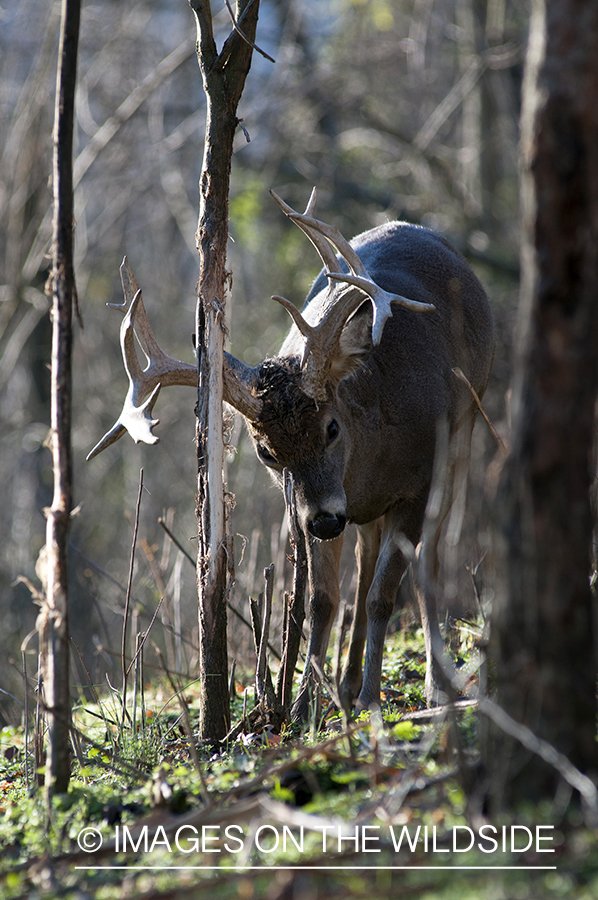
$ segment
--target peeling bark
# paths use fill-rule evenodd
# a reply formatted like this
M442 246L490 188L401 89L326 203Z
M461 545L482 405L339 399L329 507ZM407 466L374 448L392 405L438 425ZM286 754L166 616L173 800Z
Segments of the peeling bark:
M222 432L223 366L225 311L227 284L226 257L228 234L228 199L233 142L238 123L236 112L251 63L253 48L236 30L232 31L219 53L215 44L209 1L189 0L196 18L198 35L197 53L207 100L207 123L200 186L200 206L196 241L200 262L196 324L199 383L197 414L198 494L197 513L199 534L197 576L199 607L200 684L200 739L216 741L224 737L230 726L228 682L226 594L227 590L226 526L223 481L224 452ZM238 0L235 17L237 24L249 41L254 41L260 0Z

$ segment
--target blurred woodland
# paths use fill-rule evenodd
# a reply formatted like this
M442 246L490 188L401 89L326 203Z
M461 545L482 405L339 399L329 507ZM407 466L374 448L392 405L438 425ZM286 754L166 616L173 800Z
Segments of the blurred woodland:
M230 348L250 365L276 352L289 325L287 314L269 298L277 292L300 305L320 266L311 246L268 197L270 186L296 208L304 207L313 184L318 188L318 217L338 225L347 238L394 217L422 224L446 234L466 255L489 292L497 323L497 354L485 408L501 433L506 431L505 401L518 282L518 120L529 3L507 0L263 0L256 43L276 60L274 64L256 52L240 107L241 122L233 161L229 257L232 284L229 313ZM140 468L145 470L135 579L133 632L146 628L162 595L162 630L155 626L151 636L176 671L196 672L197 599L193 567L157 523L160 516L194 559L196 469L194 392L183 388L163 391L157 404L159 446L134 445L128 436L88 464L84 457L119 414L127 385L118 340L120 317L105 304L122 300L118 268L125 253L142 287L149 318L161 346L171 355L192 362L197 253L194 239L206 109L195 54L195 24L187 2L105 0L83 6L78 87L75 178L76 274L81 328L76 326L73 397L74 500L70 555L70 631L94 682L120 672L119 643ZM44 508L51 503L52 473L48 448L50 327L45 286L51 230L51 149L59 6L36 0L5 0L0 11L0 418L0 651L4 660L0 676L0 723L19 721L23 693L21 644L35 626L36 607L22 575L36 584L35 564L45 540ZM231 419L227 480L235 545L236 582L231 603L246 615L248 594L261 590L263 566L276 562L278 598L289 570L282 498L257 460L243 426ZM481 421L474 433L469 522L463 565L478 566L485 548L484 484L497 445ZM241 664L252 647L251 632L230 616L230 656ZM453 602L461 614L475 603L468 575ZM351 603L352 557L348 547L342 585L343 596ZM227 9L213 7L224 37L231 27ZM87 683L78 655L74 653L74 682ZM31 672L36 668L36 641L30 640Z

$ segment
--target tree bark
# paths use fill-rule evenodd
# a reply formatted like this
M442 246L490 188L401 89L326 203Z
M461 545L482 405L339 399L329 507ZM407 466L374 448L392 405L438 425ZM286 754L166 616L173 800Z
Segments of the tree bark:
M595 409L598 379L598 169L598 0L534 0L524 91L522 120L523 202L522 282L513 393L513 450L505 469L500 498L499 555L503 563L497 580L492 641L498 700L507 712L557 748L586 774L596 773L596 637L593 603L589 582L593 520L590 503ZM558 774L493 729L486 750L487 771L493 775L491 793L509 804L525 795L535 799L556 789Z
M218 54L214 38L209 0L189 0L196 18L198 35L197 53L207 100L207 120L203 163L200 181L200 205L196 244L200 259L196 323L199 384L197 415L198 491L197 511L199 534L197 576L199 607L200 686L200 739L216 741L225 736L230 724L228 681L226 596L227 588L226 529L223 482L222 379L226 293L228 274L225 267L228 236L228 198L233 142L238 122L236 112L252 57L252 47L258 19L259 0L238 0L234 19L246 40L234 29Z
M80 0L63 0L56 96L54 137L53 188L54 195L52 293L51 443L53 459L54 489L52 506L47 512L47 532L46 536L47 570L46 599L38 619L45 703L48 723L48 745L46 757L45 786L49 794L67 791L70 775L70 720L67 549L72 499L71 396L72 311L75 292L73 261L73 201L72 158L74 107L80 10Z

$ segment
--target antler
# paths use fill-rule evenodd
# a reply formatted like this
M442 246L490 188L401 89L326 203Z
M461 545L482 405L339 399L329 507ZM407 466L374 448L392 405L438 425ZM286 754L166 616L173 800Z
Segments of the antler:
M169 356L159 346L153 334L143 303L142 292L125 256L120 270L124 296L123 304L107 304L125 313L120 332L120 340L124 365L129 381L129 386L121 413L116 422L86 457L88 461L128 432L136 443L140 441L154 445L160 438L151 431L160 420L152 418L152 411L161 387L173 385L197 386L197 367ZM261 408L261 401L252 394L249 387L253 370L227 354L224 363L224 399L251 420L255 420ZM142 369L137 356L134 341L135 335L148 361L146 368Z
M272 297L286 308L300 332L306 339L302 361L303 381L305 391L316 400L325 400L325 382L331 363L332 353L348 320L364 301L364 295L370 298L373 307L372 338L374 345L379 345L385 322L392 314L391 304L396 303L410 310L420 312L434 310L434 305L411 300L400 295L388 292L374 282L355 250L336 227L317 220L313 215L316 199L316 191L314 187L304 214L297 213L274 192L270 191L273 198L289 218L297 224L315 246L324 264L327 277L356 287L360 293L349 290L341 293L327 310L319 323L315 326L310 325L292 303L279 296ZM349 268L350 274L336 272L338 260L332 248L340 254Z

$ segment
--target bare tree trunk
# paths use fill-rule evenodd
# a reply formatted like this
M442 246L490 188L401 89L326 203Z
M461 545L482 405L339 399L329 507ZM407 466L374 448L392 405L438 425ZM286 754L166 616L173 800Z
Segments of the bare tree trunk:
M74 108L80 8L80 0L63 0L55 112L53 180L54 197L52 293L52 327L51 426L54 481L53 503L47 514L47 597L38 619L45 701L48 720L48 746L46 760L45 784L48 794L67 791L70 775L70 727L67 547L72 498L71 419L71 380L72 310L75 288L73 265L73 210L72 155Z
M590 505L591 465L598 377L598 89L598 0L534 0L524 95L522 126L524 174L522 183L524 236L522 258L523 276L518 333L520 337L514 382L513 450L503 480L500 512L502 567L494 610L493 644L499 702L514 719L530 727L589 775L598 771L596 747L596 637L590 581L592 518ZM487 771L494 775L493 793L509 801L526 796L537 798L554 790L558 773L494 731L487 749Z
M251 63L252 49L258 18L259 0L238 0L235 16L238 29L233 30L218 54L214 38L209 0L189 0L196 17L198 36L198 57L207 99L207 124L200 187L200 207L196 243L200 259L196 325L199 374L199 393L197 413L198 493L197 511L199 531L197 576L199 607L200 685L200 739L217 741L226 735L230 722L227 669L226 598L227 586L226 531L223 482L222 478L224 457L222 430L222 378L227 272L225 267L228 236L228 197L233 141L238 122L236 111Z

